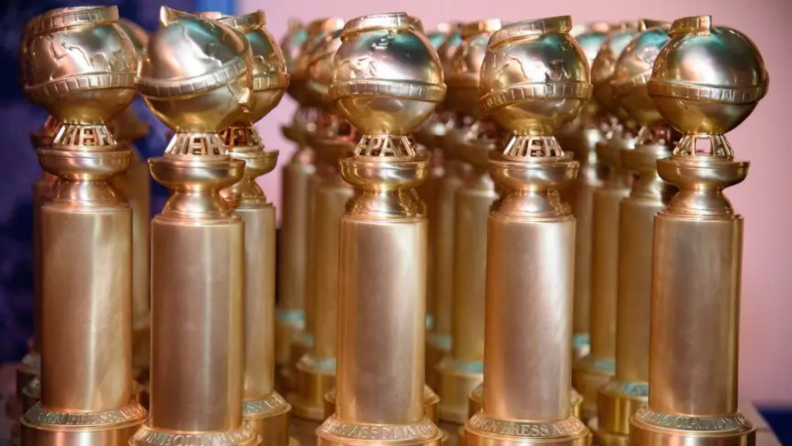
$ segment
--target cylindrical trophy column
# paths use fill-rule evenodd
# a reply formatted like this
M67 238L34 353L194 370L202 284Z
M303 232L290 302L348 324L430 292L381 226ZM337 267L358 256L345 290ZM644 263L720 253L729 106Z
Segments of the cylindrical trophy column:
M583 395L583 418L587 420L596 417L598 390L609 381L615 372L616 340L616 309L618 274L619 212L621 201L628 196L630 190L626 183L626 174L622 171L619 160L621 150L631 148L621 142L632 140L615 138L597 144L597 154L601 161L608 166L609 176L602 187L596 189L593 194L590 306L590 351L588 355L578 360L575 364L573 375L573 387Z
M33 18L27 26L21 49L25 90L31 100L44 106L60 124L51 145L37 150L41 167L58 178L50 199L40 208L40 305L41 401L34 404L20 419L22 444L46 446L50 445L123 446L144 420L146 411L132 399L132 222L130 207L112 184L110 179L128 169L131 154L126 144L118 143L104 124L119 115L135 97L133 78L137 66L134 48L118 25L117 7L79 7L55 9ZM57 54L49 49L68 45L73 51ZM100 56L111 49L115 56L112 63ZM104 36L100 44L93 37L97 33ZM86 58L94 61L89 66L82 63Z

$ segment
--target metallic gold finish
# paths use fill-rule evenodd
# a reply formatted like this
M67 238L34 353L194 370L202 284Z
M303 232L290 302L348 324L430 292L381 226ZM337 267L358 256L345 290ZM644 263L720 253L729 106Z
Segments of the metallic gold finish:
M424 412L424 365L426 284L427 218L421 213L424 207L411 191L428 177L428 158L417 151L407 135L421 126L445 96L442 69L436 52L403 12L364 16L348 22L342 33L342 43L334 57L334 78L330 93L340 114L364 133L352 157L341 161L341 175L358 190L341 222L340 238L337 400L335 412L317 431L318 445L380 445L389 444L438 445L443 434Z
M50 146L39 149L39 160L43 169L58 177L51 199L40 208L41 312L39 345L41 356L41 401L33 405L20 420L22 444L39 445L124 445L145 418L145 410L132 399L132 291L131 212L110 181L112 176L121 173L130 165L130 154L127 145L118 143L104 124L122 113L136 95L133 80L137 64L134 48L119 26L117 7L76 7L55 9L33 18L26 27L21 49L26 93L31 100L43 106L60 124Z
M601 126L598 121L596 101L590 100L577 118L558 132L556 136L564 151L571 152L580 165L579 172L576 180L571 186L560 190L562 200L569 203L576 220L575 255L575 287L573 311L573 343L574 361L589 354L590 342L589 338L591 263L593 196L595 190L602 186L601 176L603 168L598 162L595 145L604 138ZM606 40L612 27L604 23L591 23L593 24L576 25L570 33L582 48L590 67Z
M308 207L308 198L307 187L308 179L315 171L313 151L306 146L305 136L313 126L313 121L310 117L310 109L306 109L300 101L304 95L305 83L296 73L296 62L300 51L308 36L304 26L293 20L289 22L289 32L280 44L284 55L287 71L291 76L288 92L300 104L291 125L282 128L284 136L297 144L297 150L283 170L282 175L282 219L280 241L278 277L278 302L276 314L276 338L275 355L277 372L276 377L287 391L295 386L293 365L291 360L292 344L303 332L305 327L305 309L304 305L307 261Z
M306 50L308 61L306 67L308 93L320 107L320 113L315 132L308 136L309 145L314 148L317 155L317 173L313 187L313 209L311 235L312 256L310 264L308 297L313 309L312 326L308 327L313 336L313 346L297 363L297 390L291 397L296 415L302 418L319 421L325 420L325 395L335 386L336 366L338 281L339 243L340 222L349 200L354 194L354 189L341 178L338 168L338 161L352 154L359 135L349 122L336 116L328 94L333 74L332 59L341 43L340 30L326 32L314 47Z
M440 421L439 414L439 407L440 399L436 393L427 385L424 386L423 399L424 403L423 405L425 414L435 425L439 425ZM336 390L334 388L324 396L325 408L325 418L329 417L335 412L336 398ZM444 436L447 436L447 432L443 431Z
M275 342L275 247L276 226L275 209L256 182L256 178L273 170L277 163L278 151L266 149L253 125L268 114L280 101L289 83L283 54L275 41L266 28L266 19L263 12L257 11L245 15L229 16L218 13L200 13L199 16L212 19L241 33L249 43L253 59L252 69L254 105L234 123L219 133L232 159L245 161L245 168L241 181L222 191L222 195L244 223L244 325L245 329L244 384L242 407L243 419L259 436L263 444L276 446L287 446L289 442L289 414L291 407L275 390L274 376L275 368L274 348Z
M595 144L597 157L604 168L601 173L602 185L592 193L592 236L590 270L590 353L577 360L573 368L573 386L583 395L583 420L589 420L596 417L598 390L610 381L615 372L616 346L616 309L618 274L619 211L621 201L629 195L631 177L630 173L621 168L620 153L634 147L634 135L625 128L629 115L614 96L612 86L616 63L623 50L638 32L646 29L646 21L641 21L638 28L629 28L613 33L604 44L593 64L592 81L596 100L607 115L601 126L605 131L605 138Z
M746 179L749 163L734 161L734 154L724 135L747 118L767 91L769 78L759 51L750 39L735 29L714 26L710 15L679 19L673 23L668 33L670 40L657 55L648 89L661 115L683 134L671 157L657 162L660 177L679 188L669 205L656 216L654 228L649 383L651 391L648 403L631 418L629 443L638 446L676 444L697 445L754 445L756 428L738 411L737 382L739 306L743 221L723 194L723 190Z
M260 443L257 433L243 422L243 396L264 394L271 383L266 376L245 373L245 287L254 284L245 280L244 224L219 193L244 178L245 162L231 158L218 132L236 123L248 121L263 105L256 102L254 67L250 43L242 34L218 23L163 7L160 14L161 28L151 36L135 82L148 107L175 132L163 157L149 159L152 177L173 191L162 212L152 221L152 344L150 418L128 443L133 446L176 444L254 445ZM271 259L261 258L258 263L264 271ZM253 228L267 234L266 222L258 221L265 227ZM246 182L258 170L254 164Z
M619 208L617 283L616 352L615 377L598 391L597 404L598 420L592 426L597 442L602 445L626 445L628 441L629 419L647 400L649 392L648 382L651 280L652 263L652 237L655 213L663 209L672 189L657 176L656 161L671 155L672 136L648 94L646 82L651 74L654 57L668 40L668 23L643 31L628 44L617 61L612 83L613 94L626 110L642 127L634 150L623 148L620 158L623 169L638 174L629 196L622 200Z
M565 154L552 134L575 118L590 97L589 69L583 52L570 35L571 18L565 16L508 24L491 37L481 72L481 110L513 135L503 152L490 155L490 174L502 188L503 198L494 206L490 215L488 231L484 393L482 409L465 424L465 439L468 446L554 444L588 446L591 436L585 425L571 413L571 385L573 276L575 221L567 206L560 201L557 189L574 181L579 164Z
M496 126L490 121L482 120L478 107L478 96L480 80L480 70L490 36L501 28L501 20L491 19L467 24L461 27L462 42L451 60L452 70L444 73L457 111L472 118L474 122L466 129L456 148L460 158L472 166L473 170L456 193L455 204L453 294L452 347L449 355L437 366L440 377L439 394L441 402L440 419L462 425L468 418L468 395L482 380L484 352L484 313L487 241L487 220L491 206L498 198L494 184L487 169L488 154L496 149L498 138Z
M461 138L462 134L458 127L462 119L458 111L451 108L444 103L439 108L425 124L424 129L429 128L436 139L435 145L442 150L442 175L433 187L433 196L428 203L430 240L434 239L434 243L430 243L430 261L433 266L429 281L432 309L432 326L426 337L426 383L433 389L439 389L439 374L436 367L445 356L450 352L452 341L453 300L454 238L456 191L462 186L464 176L470 169L468 165L459 159L456 149L456 144ZM453 56L463 40L458 25L452 27L443 43L438 48L438 54L444 72L450 72ZM431 183L435 173L433 169L427 182Z

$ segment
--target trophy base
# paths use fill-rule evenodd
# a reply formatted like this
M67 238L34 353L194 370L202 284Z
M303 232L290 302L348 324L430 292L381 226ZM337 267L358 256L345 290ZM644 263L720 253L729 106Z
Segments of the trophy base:
M295 310L276 310L275 340L276 378L278 381L278 387L287 391L295 389L296 383L296 378L292 364L292 346L300 337L304 330L305 324L303 311ZM301 356L296 357L298 360Z
M428 332L426 340L426 365L425 370L426 384L434 390L438 390L440 385L440 376L437 367L443 359L449 354L451 347L451 335L432 332Z
M483 385L479 385L471 392L468 400L469 410L469 418L471 418L482 409ZM581 395L573 388L571 392L570 404L571 406L572 415L580 419L582 415L583 399Z
M592 427L597 444L604 446L626 446L630 427L630 419L648 400L649 387L647 383L628 382L620 381L615 378L599 390L597 399L598 417L590 421L597 424L596 428Z
M227 431L171 431L153 427L146 423L128 440L128 446L153 446L172 445L191 446L212 445L235 446L256 446L261 442L258 435L251 427L244 425L238 429Z
M469 419L469 410L468 403L471 392L483 381L482 370L484 365L480 362L458 361L452 358L445 358L437 367L440 377L440 419L447 422L458 424L463 424Z
M429 386L425 385L423 394L424 398L424 408L426 417L430 419L435 425L439 425L438 407L439 409L440 398L432 390ZM335 412L336 396L336 390L334 389L325 395L325 418L329 418Z
M317 359L309 354L304 356L296 365L297 389L295 393L290 394L289 399L293 407L292 412L296 417L314 421L324 421L325 417L325 395L335 387L336 375L335 359Z
M66 412L50 410L42 407L39 403L32 407L20 420L21 428L21 444L25 445L48 446L127 446L130 439L141 426L146 419L146 411L136 403L119 409L97 412Z
M606 385L614 375L615 369L615 361L611 359L599 358L589 355L576 362L573 368L572 379L573 388L582 394L583 400L582 415L581 419L588 420L595 418L597 415L597 401L599 389Z
M675 445L696 446L755 446L756 428L740 413L723 416L694 417L685 415L665 414L653 411L648 406L644 406L635 413L631 421L629 440L629 444L636 446L666 446Z
M317 446L435 446L439 446L443 441L444 433L426 417L417 423L397 425L387 424L369 424L346 422L339 420L333 415L326 420L317 430Z
M628 435L610 432L601 429L598 422L598 418L594 418L588 422L588 426L593 435L594 443L598 446L629 446L629 439Z
M259 400L243 401L243 417L245 424L254 430L261 437L261 443L270 446L289 446L291 440L289 436L289 415L292 407L277 393L273 392L269 397Z
M541 445L566 446L591 446L591 435L587 427L577 417L570 417L564 420L550 421L528 421L500 420L489 417L480 412L469 420L465 427L465 445L470 446L518 446Z

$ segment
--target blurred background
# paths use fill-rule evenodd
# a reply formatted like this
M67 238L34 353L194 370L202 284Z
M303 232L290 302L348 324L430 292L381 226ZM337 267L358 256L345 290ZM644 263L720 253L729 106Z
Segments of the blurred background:
M750 118L728 136L739 159L751 161L749 179L726 192L736 209L746 217L742 285L742 312L740 346L740 390L744 398L756 403L774 425L774 417L792 408L792 350L787 343L792 340L792 206L787 194L792 188L792 160L785 126L792 125L792 85L783 79L792 71L792 47L783 37L792 22L792 0L563 0L536 2L513 0L478 1L474 0L288 0L124 0L108 1L0 0L0 121L3 130L0 147L0 363L18 361L24 354L32 329L32 216L31 185L40 173L37 158L30 144L28 133L39 128L47 116L41 108L27 103L18 80L17 51L23 27L30 18L47 10L63 6L116 4L121 14L149 31L156 29L160 5L187 11L211 10L232 13L260 9L266 12L269 30L279 39L285 34L290 19L307 22L315 18L337 16L347 19L374 12L404 11L421 18L428 31L441 22L496 18L510 21L559 15L571 15L574 23L645 18L669 20L689 15L712 14L716 25L732 26L748 34L762 51L771 79L770 91ZM296 104L286 97L277 109L257 125L268 148L280 150L280 164L287 163L294 149L282 136L279 128L290 120ZM135 143L144 157L160 156L166 146L166 130L138 100L138 115L152 126L149 136ZM279 169L259 180L265 192L278 207L281 202ZM159 212L167 192L157 184L152 185L152 214Z

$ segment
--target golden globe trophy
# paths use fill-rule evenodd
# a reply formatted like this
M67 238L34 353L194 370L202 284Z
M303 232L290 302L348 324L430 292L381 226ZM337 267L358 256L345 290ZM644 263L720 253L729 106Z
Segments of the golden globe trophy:
M160 12L161 27L150 38L136 81L139 91L154 114L175 132L163 156L148 160L154 180L172 189L172 193L162 212L152 220L152 328L150 418L128 443L133 446L217 444L251 446L259 443L259 434L243 422L245 339L244 298L245 280L244 224L219 192L241 180L246 162L232 158L218 132L244 119L244 111L254 110L252 102L255 98L250 44L242 34L223 25L163 7Z
M579 166L558 144L552 134L574 119L590 97L589 68L583 51L569 34L572 19L566 16L507 24L490 39L481 72L481 110L513 134L504 151L491 154L490 173L503 190L503 196L490 213L487 249L486 342L482 409L465 424L465 439L468 446L545 444L586 445L590 443L590 433L584 424L571 413L572 319L575 221L567 206L560 201L557 189L574 181Z
M452 345L450 352L437 366L440 377L438 392L441 400L440 419L462 425L468 418L468 395L482 380L484 352L484 312L486 268L487 223L490 207L498 198L494 184L487 169L488 154L497 148L497 127L481 115L478 105L480 70L490 36L502 27L501 19L491 19L467 23L461 27L462 42L452 58L452 70L443 73L449 90L447 103L472 119L471 124L464 129L464 133L456 148L458 156L474 168L458 190L455 197L453 294Z
M297 149L287 165L282 170L281 190L283 195L281 204L282 218L279 240L277 295L275 360L276 358L276 383L286 391L293 389L295 384L291 358L292 342L300 336L305 328L305 290L307 259L307 222L308 202L307 185L308 179L315 171L313 151L307 145L305 137L313 125L312 115L301 101L304 96L305 80L296 73L296 63L299 53L307 38L306 28L296 21L290 20L287 34L280 44L290 78L288 90L289 95L298 102L298 108L290 125L282 127L283 136L297 144Z
M598 444L605 446L616 445L627 446L630 416L647 400L649 391L648 384L650 313L653 226L655 214L664 208L673 189L657 176L656 160L670 156L675 138L670 128L661 117L647 91L646 82L651 75L654 58L668 39L668 24L650 23L648 29L639 33L623 50L616 64L612 82L613 94L628 113L641 126L634 149L623 149L619 155L621 164L625 170L637 174L629 196L621 201L619 213L616 339L616 365L614 378L598 391L597 406L598 419L591 420L590 424Z
M595 190L601 186L602 167L598 162L595 145L605 137L597 118L598 108L595 100L590 100L577 118L558 132L556 138L567 153L571 152L573 156L580 164L578 176L572 185L559 191L563 201L569 203L576 220L575 255L575 273L573 315L573 361L589 354L590 342L589 338L591 263L593 196ZM602 45L611 30L611 26L606 23L593 23L574 26L570 34L580 46L591 66Z
M636 27L626 27L610 34L594 61L591 74L595 100L603 107L605 139L595 144L598 161L602 167L602 185L592 193L591 259L589 296L590 300L590 349L589 354L577 360L573 367L573 386L584 396L582 419L587 420L596 417L598 390L610 380L615 370L616 342L616 295L618 275L618 254L619 208L622 199L629 195L630 173L621 168L619 155L623 150L634 148L634 136L630 128L629 116L613 96L611 82L616 61L624 48L638 32Z
M636 412L631 421L629 443L638 446L665 444L708 445L754 445L756 428L738 411L738 339L743 222L722 191L746 179L749 163L736 161L725 134L747 118L767 91L769 78L759 51L747 36L734 29L714 26L710 15L675 20L669 31L669 41L657 55L648 89L661 115L683 134L671 157L657 162L659 176L680 189L666 208L657 214L654 229L649 380L650 393L648 403Z
M305 330L292 341L289 370L294 379L294 384L298 387L296 368L297 363L312 350L314 342L313 330L318 326L316 319L320 317L315 310L314 278L311 273L316 267L315 248L313 244L316 240L313 233L315 204L315 192L321 180L316 173L316 155L315 148L310 148L313 173L306 179L305 186L307 196L306 205L306 249L307 255L304 273L305 277L304 300L305 315L304 320ZM311 62L312 50L331 33L342 30L345 20L338 18L325 18L312 21L307 27L307 37L296 61L295 76L302 86L303 94L301 101L305 114L298 117L307 124L300 126L309 130L302 135L307 145L309 135L315 132L321 115L320 104L316 96L309 92L307 85L309 79L308 68ZM304 410L303 402L294 402L294 414L301 417L310 411L314 420L320 420L323 412L322 407L321 394L317 394L318 398L309 411ZM332 383L324 388L331 387Z
M127 145L118 143L105 125L124 111L135 96L134 79L137 62L134 47L119 26L117 7L74 7L55 9L35 17L27 24L20 52L23 61L25 92L32 101L41 105L60 123L50 146L39 149L39 160L43 169L58 177L50 199L40 208L41 283L40 313L41 401L33 405L20 420L22 444L42 445L80 442L87 445L124 445L145 418L145 410L132 399L132 227L131 210L112 185L111 177L123 172L129 165L131 154Z
M253 106L232 125L221 131L220 135L231 157L245 162L245 170L241 181L220 192L244 223L245 258L244 313L245 334L243 412L244 421L258 433L263 443L275 446L286 446L289 442L289 414L291 407L275 390L275 262L276 224L275 209L256 182L256 178L273 170L277 162L278 150L267 150L253 125L269 113L281 101L289 82L283 54L266 27L266 16L261 10L242 15L228 16L212 12L198 14L203 17L210 18L243 34L249 44L253 58L252 70L253 82Z
M306 68L308 94L319 107L319 117L314 131L308 134L307 141L316 154L316 182L312 188L313 208L310 235L312 248L309 275L308 299L313 311L312 326L307 328L313 336L313 343L310 349L296 364L297 388L292 400L295 407L295 413L302 418L318 421L324 420L329 414L325 413L325 395L335 386L336 364L339 240L339 226L349 200L354 194L353 188L342 179L339 172L338 161L351 155L359 136L351 124L335 115L335 111L328 94L332 79L332 59L341 42L339 29L325 33L316 45L305 49L308 61Z
M436 52L403 12L359 17L347 23L342 33L342 42L334 58L334 78L330 93L340 114L364 133L352 157L341 161L341 175L358 190L341 222L340 238L337 397L335 413L317 429L318 445L412 444L438 445L443 434L424 414L424 361L426 284L427 218L421 213L423 206L411 190L427 178L429 161L425 155L419 154L408 136L428 118L445 95L442 71Z
M461 119L459 112L453 108L448 96L426 125L430 125L442 154L443 171L433 191L435 204L434 214L429 221L430 233L434 231L434 244L429 247L435 251L429 254L433 259L433 278L429 281L432 306L432 325L426 336L426 355L425 374L427 386L435 390L439 389L439 376L436 366L451 350L453 311L453 290L455 199L457 190L461 187L463 174L469 170L467 165L458 159L455 149L449 142L462 135L457 129ZM444 73L451 71L452 58L462 41L458 23L449 30L447 37L437 48L438 54Z

